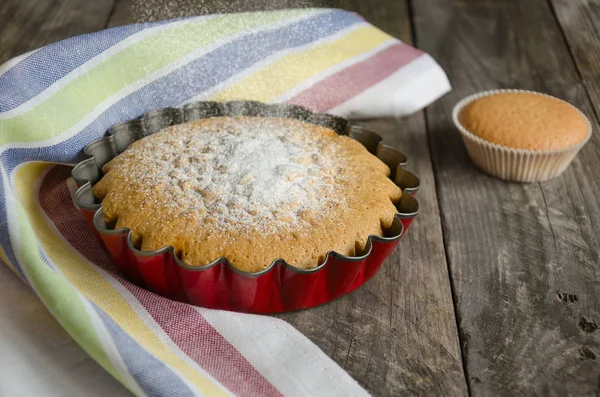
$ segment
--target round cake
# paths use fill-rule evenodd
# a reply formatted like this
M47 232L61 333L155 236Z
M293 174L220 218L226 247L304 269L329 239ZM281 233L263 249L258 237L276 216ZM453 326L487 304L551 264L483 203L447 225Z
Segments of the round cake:
M511 148L526 149L538 151L563 149L580 143L588 137L589 133L588 123L582 114L572 106L565 102L549 96L526 92L503 92L476 99L463 108L459 115L459 121L469 132L487 141Z
M354 139L339 135L331 129L291 119L251 117L215 117L172 126L135 142L103 167L104 177L93 187L94 195L101 201L106 223L131 229L134 243L140 250L149 251L172 245L178 257L190 266L202 266L224 256L237 268L247 272L256 272L268 267L276 258L282 258L292 266L308 269L318 266L329 251L351 256L363 253L369 235L384 235L384 231L391 226L402 191L389 179L390 169Z

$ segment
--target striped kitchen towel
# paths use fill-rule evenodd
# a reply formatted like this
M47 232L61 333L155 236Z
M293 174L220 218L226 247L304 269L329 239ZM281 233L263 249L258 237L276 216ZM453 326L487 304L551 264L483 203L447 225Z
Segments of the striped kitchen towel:
M412 114L451 89L445 74L429 56L379 31L354 13L328 9L310 9L206 16L121 27L64 40L16 58L0 67L0 259L27 283L71 336L102 366L136 395L355 396L367 393L333 361L291 326L275 318L203 309L165 299L122 280L71 200L75 184L69 179L70 165L82 159L82 147L103 135L110 126L156 108L181 105L198 99L251 99L269 102L289 102L353 118Z

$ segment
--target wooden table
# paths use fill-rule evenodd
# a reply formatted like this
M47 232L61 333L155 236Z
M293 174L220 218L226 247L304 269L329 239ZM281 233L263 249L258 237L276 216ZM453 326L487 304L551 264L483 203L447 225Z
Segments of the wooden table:
M600 395L600 273L600 136L598 130L600 101L600 0L471 0L406 0L279 1L276 6L265 0L251 3L246 1L138 0L1 0L0 5L0 63L21 53L67 37L127 23L217 12L314 5L338 7L357 11L378 27L432 54L447 72L455 90L418 114L402 119L381 119L364 122L382 134L385 140L410 155L409 168L421 177L421 213L400 245L372 280L353 294L321 307L279 316L295 326L333 358L374 395ZM461 98L476 91L494 88L520 88L542 91L571 101L591 118L596 133L563 176L549 182L530 184L507 183L484 175L471 164L450 117L452 106ZM176 11L165 3L178 4Z

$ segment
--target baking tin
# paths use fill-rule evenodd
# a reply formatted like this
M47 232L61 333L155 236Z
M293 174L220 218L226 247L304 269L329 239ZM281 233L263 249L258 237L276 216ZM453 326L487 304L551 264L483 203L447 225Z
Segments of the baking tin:
M564 100L545 94L533 91L510 89L500 89L481 92L468 96L456 104L453 109L452 118L456 128L460 131L463 141L472 160L480 169L489 174L502 179L523 182L531 182L544 181L561 175L566 169L582 147L588 142L592 134L592 127L588 118L578 109ZM459 121L459 113L470 103L480 98L501 93L528 93L548 97L565 103L572 107L584 118L588 128L588 135L582 142L559 150L542 150L538 151L527 149L513 148L487 141L475 135L466 129Z
M109 129L108 135L87 145L84 151L90 157L77 165L71 173L79 188L75 194L76 204L124 276L136 284L168 298L209 308L256 313L273 313L312 307L325 303L353 291L372 277L403 235L418 211L418 203L414 196L419 187L419 178L403 168L407 160L405 155L381 142L382 138L373 131L352 124L343 118L327 114L314 113L302 107L284 104L267 104L251 101L234 101L223 103L205 101L192 103L179 108L165 108L151 111L136 119L118 124ZM332 251L328 252L323 263L312 269L300 269L289 265L282 259L275 259L266 269L250 274L234 267L223 256L204 266L191 266L179 260L171 246L153 251L141 251L134 246L129 228L113 229L105 223L101 205L92 194L92 186L102 178L101 168L136 140L159 131L169 126L208 117L241 116L292 118L327 127L357 140L389 166L392 171L390 178L405 192L397 206L398 210L392 225L384 237L370 235L363 256L349 257Z

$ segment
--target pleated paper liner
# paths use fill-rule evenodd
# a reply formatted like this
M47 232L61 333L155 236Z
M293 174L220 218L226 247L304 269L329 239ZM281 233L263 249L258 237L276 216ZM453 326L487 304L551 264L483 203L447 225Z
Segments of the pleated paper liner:
M563 173L580 150L591 137L592 129L589 119L579 110L561 99L537 92L523 90L506 89L502 90L493 90L477 93L467 97L457 103L453 109L452 116L454 124L460 132L468 153L473 162L484 172L502 179L523 182L531 182L544 181L558 176ZM575 109L584 119L588 126L588 134L585 140L575 145L559 150L546 150L540 151L512 148L486 141L467 130L459 121L460 112L470 103L480 98L501 93L519 93L517 92L529 93L549 97L567 104Z

